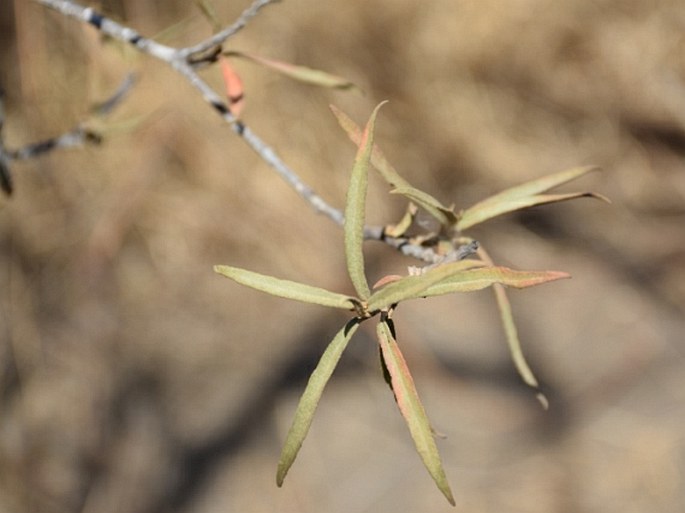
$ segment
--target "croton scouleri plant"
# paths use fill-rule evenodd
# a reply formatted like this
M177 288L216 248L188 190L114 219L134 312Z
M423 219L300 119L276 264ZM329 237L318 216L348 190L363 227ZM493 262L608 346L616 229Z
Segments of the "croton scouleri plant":
M280 279L225 265L215 265L215 271L241 284L276 296L351 311L352 317L335 336L325 351L311 376L300 400L280 457L277 472L277 485L281 486L309 430L315 410L325 387L349 341L361 323L377 317L376 333L379 345L383 374L390 387L422 461L440 490L451 504L455 504L434 440L434 434L416 390L413 379L398 344L392 318L399 303L408 300L493 287L509 347L516 367L525 383L538 390L538 383L523 356L505 287L525 288L568 277L568 273L553 271L520 271L494 265L486 252L477 242L463 235L464 230L501 214L538 205L585 197L606 198L594 193L544 194L550 189L579 177L596 168L581 167L544 177L501 192L457 213L427 193L413 187L396 172L373 142L375 120L382 103L376 107L363 131L347 116L336 108L332 109L340 124L358 148L347 193L345 212L344 241L347 270L357 296L353 297L312 286ZM413 223L419 206L439 222L439 231L411 237L411 242L433 248L439 261L421 268L411 267L407 276L390 275L380 279L373 288L369 287L365 274L362 246L364 238L365 208L369 164L376 168L393 189L392 193L403 195L410 200L407 213L399 223L384 228L389 237L405 237ZM546 398L538 391L538 398L546 408Z

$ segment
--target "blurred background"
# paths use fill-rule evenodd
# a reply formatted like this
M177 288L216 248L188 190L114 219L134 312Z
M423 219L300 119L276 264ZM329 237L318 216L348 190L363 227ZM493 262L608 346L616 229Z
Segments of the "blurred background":
M333 102L362 124L378 101L390 100L378 119L377 142L407 180L462 208L516 183L579 165L599 164L603 169L561 189L602 192L614 205L587 199L539 208L488 222L471 231L499 263L517 268L567 270L574 278L510 294L525 351L551 402L546 413L514 372L490 290L403 305L396 315L399 340L435 429L445 435L438 443L460 512L682 512L685 496L685 3L678 1L605 0L435 1L382 0L350 1L287 0L267 8L226 46L328 71L352 79L365 93L323 90L293 82L247 62L235 61L247 89L243 119L328 202L341 208L355 151L327 108ZM345 313L281 300L241 287L211 272L213 264L228 264L349 293L340 229L314 212L244 144L187 83L167 67L29 0L11 0L0 3L0 80L6 91L4 144L12 149L71 130L133 70L139 79L126 101L102 125L105 143L11 164L16 193L0 199L0 511L53 513L356 512L452 511L425 471L380 372L372 325L364 326L354 338L324 394L309 436L282 489L275 487L276 463L300 393L326 344L348 317ZM113 0L89 4L144 34L176 47L207 38L211 28L191 1ZM371 224L395 223L405 206L376 176L369 191L368 219ZM417 263L378 243L366 243L370 281ZM223 22L232 22L249 2L213 2ZM221 92L220 72L214 66L201 74Z

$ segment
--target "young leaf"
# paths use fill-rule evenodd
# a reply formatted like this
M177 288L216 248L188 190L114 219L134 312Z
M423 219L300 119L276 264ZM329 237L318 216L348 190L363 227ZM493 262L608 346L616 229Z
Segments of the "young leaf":
M323 87L339 89L349 89L356 86L352 82L344 78L321 71L280 61L269 59L249 53L234 51L227 51L225 55L243 58L278 72L292 79L309 84Z
M391 380L391 386L400 411L406 422L418 453L433 479L440 490L451 504L456 505L447 480L433 436L432 430L405 360L393 336L390 328L386 322L382 320L377 327L377 335L381 349L382 357Z
M580 177L599 168L595 166L586 166L571 169L533 180L505 190L482 201L465 210L461 215L457 228L462 230L501 214L528 207L533 205L573 199L572 197L558 198L540 196L537 203L525 204L532 197ZM590 195L602 199L607 199L599 195ZM580 194L573 197L587 196L585 194Z
M407 187L412 187L406 180L402 178L386 158L378 146L374 144L371 156L371 164L381 175L388 184L394 188ZM362 130L352 119L339 109L333 105L329 105L338 122L353 143L359 147L362 137Z
M244 88L242 80L240 76L227 58L219 55L219 62L222 73L226 95L227 97L231 114L237 118L240 114L244 106Z
M556 271L519 271L504 267L482 267L473 269L464 270L453 274L442 281L431 286L414 297L429 297L458 292L469 292L484 289L496 283L517 288L525 288L565 278L571 278L568 273Z
M353 299L347 296L329 291L321 288L281 279L225 265L217 265L213 267L216 272L227 277L240 284L277 296L320 305L348 310L353 310L355 307Z
M314 413L324 389L349 341L357 329L360 323L359 319L352 319L337 334L327 348L309 379L308 383L298 405L293 422L287 436L279 461L277 472L277 486L281 486L288 471L296 457L311 425Z
M447 227L453 226L457 221L457 217L453 210L444 206L441 202L429 194L413 187L403 186L392 190L391 193L396 194L401 194L409 199L425 210L437 220L442 226Z
M374 110L363 132L353 168L347 195L344 228L345 250L349 276L358 295L364 301L371 295L364 271L364 262L362 246L363 242L363 233L365 221L365 204L368 181L368 169L371 152L373 145L373 135L376 117L379 109L385 102L381 102Z
M407 231L412 225L416 217L419 208L414 204L410 202L407 206L406 212L398 223L394 225L385 225L384 231L387 236L398 238L404 236Z
M478 262L470 260L463 260L438 266L420 275L406 276L396 281L390 283L370 296L368 300L368 311L372 312L385 309L401 301L424 296L426 291L436 284L444 280L457 273L462 273L475 265L482 265Z

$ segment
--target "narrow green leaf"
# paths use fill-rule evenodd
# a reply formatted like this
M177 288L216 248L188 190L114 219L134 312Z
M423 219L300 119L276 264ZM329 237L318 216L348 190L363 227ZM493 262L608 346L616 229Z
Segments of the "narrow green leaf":
M246 270L224 265L215 265L214 271L240 284L277 296L320 305L348 310L353 310L355 305L353 298L324 289L291 281L280 279Z
M570 277L568 273L556 271L519 271L504 267L483 267L465 270L453 274L442 281L431 286L419 294L420 297L429 297L458 292L469 292L484 289L496 283L516 288L525 288L553 281Z
M381 348L382 356L391 379L391 385L400 411L406 422L418 453L432 478L440 490L451 504L456 505L447 480L428 419L419 397L405 360L397 344L387 323L383 321L378 324L377 329L378 340Z
M585 166L573 168L532 180L505 190L484 200L483 202L496 201L503 199L512 199L539 194L579 178L590 172L599 170L599 166Z
M308 383L298 405L293 422L287 436L279 461L277 472L277 486L281 486L287 473L294 461L299 451L311 425L313 416L324 389L349 341L359 326L359 319L352 319L337 334L327 348L309 379Z
M583 193L544 194L520 197L504 198L494 201L490 199L473 206L463 212L460 216L457 226L458 230L463 230L485 221L503 214L539 205L561 202L583 197L589 197L602 200L603 201L610 202L605 196L595 193L585 192Z
M501 320L512 359L517 370L523 381L528 385L538 391L537 397L544 409L548 409L548 402L545 396L539 390L539 385L535 376L525 358L514 319L511 305L508 299L505 288L501 283L493 284L493 289L496 299ZM478 251L479 256L489 265L493 265L493 262L486 250L481 246Z
M493 288L496 298L501 319L511 356L518 373L526 384L536 389L539 387L538 382L528 364L524 356L512 312L511 305L506 294L504 286L500 284L494 284Z
M407 206L406 212L398 223L394 225L386 225L384 231L387 236L398 238L404 236L407 231L412 225L417 214L418 210L417 206L410 202Z
M374 143L371 158L371 164L381 175L388 184L394 188L405 187L412 187L409 183L399 175L399 174L386 158L378 146ZM358 125L348 116L338 108L332 105L329 105L338 122L350 139L356 146L360 146L360 142L362 138L362 131Z
M270 59L253 54L235 51L228 51L223 54L230 57L236 57L243 58L260 65L278 72L287 77L301 82L322 87L341 89L349 89L356 86L352 82L344 78L318 70L307 67Z
M444 227L451 227L458 221L457 217L453 210L445 206L438 200L429 194L425 192L410 186L403 186L392 190L391 193L396 194L400 194L406 197L428 212L431 215Z
M439 282L444 280L457 273L461 273L475 265L481 265L480 263L472 260L463 260L455 262L444 264L429 270L422 274L418 275L404 277L399 280L390 283L372 294L368 301L368 311L371 312L388 308L393 305L407 299L423 297L426 291Z
M365 222L365 205L368 182L368 169L373 143L373 136L376 117L379 109L386 102L382 102L374 109L362 135L358 151L355 160L347 193L344 229L345 251L349 276L358 295L362 300L366 300L370 295L369 286L365 276L363 250L363 234Z

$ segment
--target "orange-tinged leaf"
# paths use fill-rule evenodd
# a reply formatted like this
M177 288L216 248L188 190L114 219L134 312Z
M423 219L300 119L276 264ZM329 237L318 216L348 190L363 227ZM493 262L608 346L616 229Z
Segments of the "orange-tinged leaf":
M388 184L395 188L404 187L412 187L406 180L402 178L386 158L378 146L374 144L371 156L371 164L381 175ZM350 139L356 146L360 145L362 131L358 125L348 116L338 108L333 105L329 105L338 122Z
M277 485L281 487L287 473L294 461L310 428L315 411L324 389L340 359L342 354L359 325L359 319L354 319L349 322L339 331L322 356L316 368L311 375L306 388L299 402L294 419L285 441L279 461L277 473Z
M432 429L418 394L405 360L395 340L388 321L384 320L377 325L377 335L385 368L390 378L392 390L401 413L406 422L418 453L432 478L450 504L456 505L446 477L433 435Z
M219 64L221 68L225 90L229 105L230 112L233 116L238 117L244 106L244 89L242 80L237 72L228 59L222 56L219 56Z
M526 288L561 279L570 278L568 273L557 271L519 271L504 267L478 267L480 268L469 269L456 273L420 293L420 297L429 297L458 292L469 292L484 289L496 283L516 288Z
M478 261L463 260L461 261L453 262L438 266L418 275L405 276L399 280L391 282L379 290L375 291L368 299L368 308L369 312L386 309L401 301L425 296L426 291L431 290L431 287L440 282L449 280L452 275L465 272L464 270L480 264Z
M248 53L235 51L228 51L224 55L244 58L258 64L278 72L292 79L305 83L322 87L341 89L349 89L356 86L352 82L344 78L325 72L307 67L271 59Z

